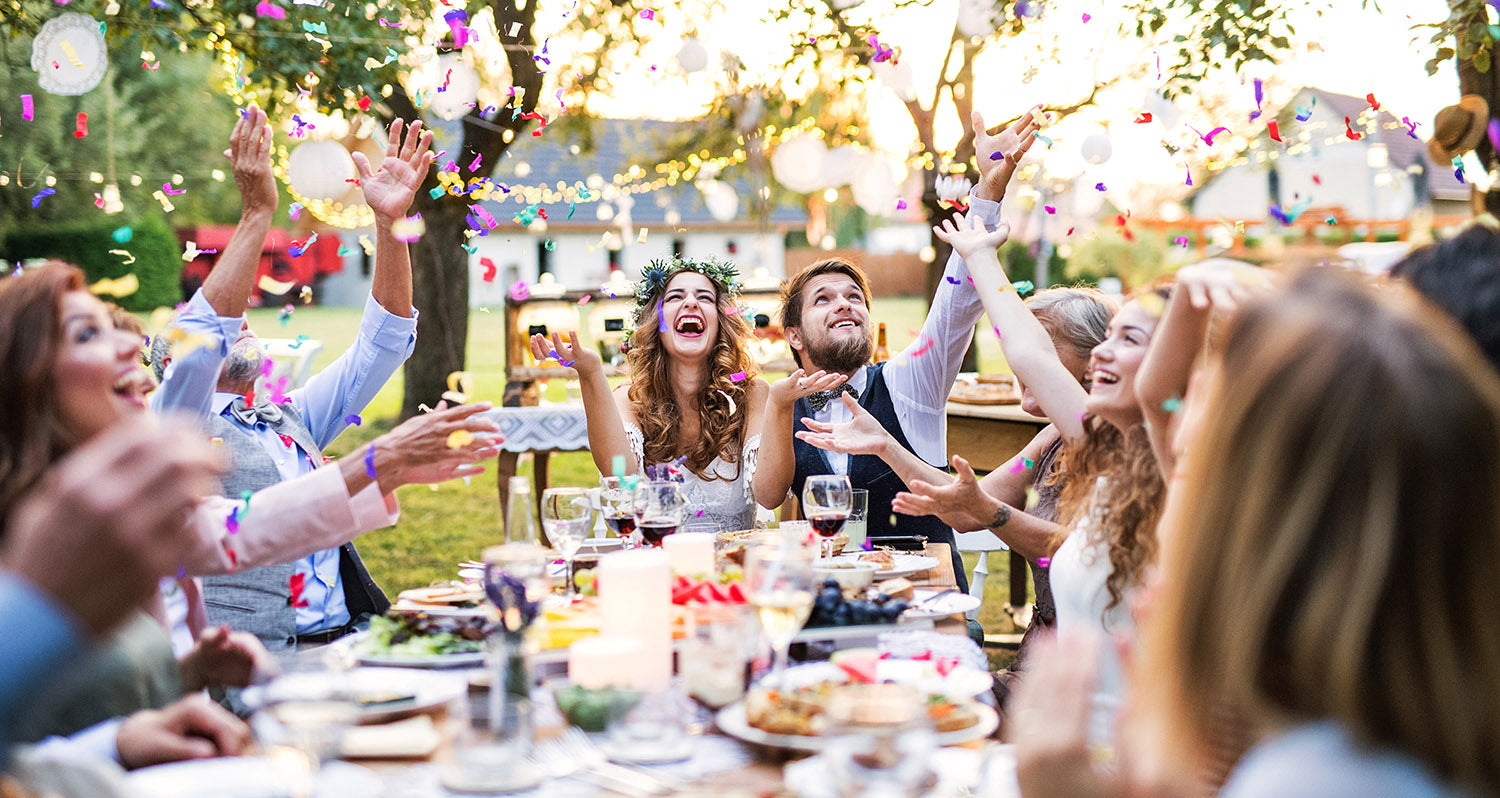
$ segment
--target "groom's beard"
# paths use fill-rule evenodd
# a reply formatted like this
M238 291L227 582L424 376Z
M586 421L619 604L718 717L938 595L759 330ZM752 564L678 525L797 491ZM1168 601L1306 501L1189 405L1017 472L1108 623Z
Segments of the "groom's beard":
M832 373L852 375L870 362L873 352L873 343L868 337L852 338L847 337L835 338L826 336L817 341L805 339L807 351L804 356L806 370L810 371L820 369Z
M221 372L221 379L235 383L252 382L261 375L265 355L259 341L253 338L244 338L232 345Z

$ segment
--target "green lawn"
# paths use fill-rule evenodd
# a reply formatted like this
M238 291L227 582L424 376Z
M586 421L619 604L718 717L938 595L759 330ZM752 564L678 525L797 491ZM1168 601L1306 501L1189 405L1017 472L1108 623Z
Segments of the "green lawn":
M376 579L388 593L455 577L456 563L479 556L484 547L501 541L501 522L493 467L467 484L459 481L437 486L407 486L398 491L403 516L397 525L364 536L358 543L362 557ZM263 338L307 336L325 345L313 368L325 366L353 341L359 322L358 308L302 307L282 326L275 307L250 311L251 324ZM502 313L497 309L491 312L477 311L471 314L467 363L475 378L473 397L498 402L503 390L504 326ZM364 425L350 428L328 449L329 456L340 456L392 427L400 405L402 378L398 372L363 413ZM927 308L924 302L909 298L885 298L875 303L874 320L887 322L889 347L896 352L914 338ZM991 557L985 611L980 619L989 633L1010 631L1001 611L1008 581L1008 557ZM587 451L553 455L549 477L553 485L597 486L598 474ZM980 357L983 370L1003 370L1003 361L994 335L980 335ZM565 390L560 380L548 386L548 397L561 401ZM531 475L530 458L522 458L520 474ZM967 556L970 571L976 555Z

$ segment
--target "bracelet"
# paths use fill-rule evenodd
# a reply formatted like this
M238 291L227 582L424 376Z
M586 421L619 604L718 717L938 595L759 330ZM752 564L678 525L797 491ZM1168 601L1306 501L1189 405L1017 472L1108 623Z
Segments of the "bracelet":
M1012 513L1010 506L1002 502L991 521L985 528L992 529L1003 527L1008 524Z

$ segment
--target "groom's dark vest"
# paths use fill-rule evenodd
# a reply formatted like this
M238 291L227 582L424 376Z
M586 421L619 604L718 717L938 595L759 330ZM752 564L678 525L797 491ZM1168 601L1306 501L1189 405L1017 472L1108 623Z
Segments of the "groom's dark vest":
M952 529L933 516L918 517L895 514L891 507L895 494L908 489L895 472L878 457L871 455L850 455L847 473L854 488L868 490L867 534L870 539L898 535L923 535L931 542L949 544L952 554L959 589L967 591L967 581ZM866 366L866 388L858 402L908 451L914 451L901 426L883 371L884 363ZM795 471L793 486L796 496L801 497L807 476L834 473L824 451L799 439L794 439ZM805 399L799 399L794 408L794 431L806 430L801 418L814 416ZM945 464L931 464L945 470Z
M205 579L203 591L209 622L256 634L270 651L285 649L295 646L296 610L291 605L289 582L294 570L293 563L288 562ZM244 427L222 414L210 418L210 434L221 440L231 459L230 467L220 479L224 495L237 501L244 491L259 491L282 481L273 459ZM360 620L363 615L382 614L390 608L390 602L363 565L352 543L340 546L339 566L340 580L351 622ZM270 426L277 434L289 436L307 455L322 457L313 436L290 403L282 405L282 421Z

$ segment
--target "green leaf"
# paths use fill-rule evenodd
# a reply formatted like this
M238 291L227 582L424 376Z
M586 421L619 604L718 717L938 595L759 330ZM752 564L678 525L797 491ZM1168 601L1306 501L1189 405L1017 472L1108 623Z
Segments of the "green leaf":
M1489 50L1485 49L1480 49L1474 55L1472 61L1476 69L1482 73L1487 72L1491 63L1491 56Z

